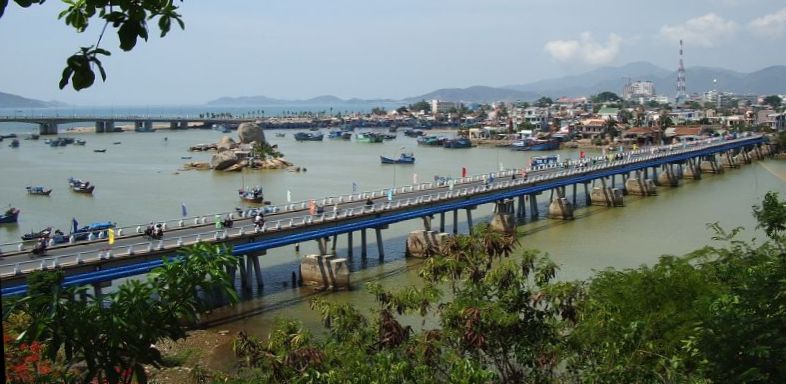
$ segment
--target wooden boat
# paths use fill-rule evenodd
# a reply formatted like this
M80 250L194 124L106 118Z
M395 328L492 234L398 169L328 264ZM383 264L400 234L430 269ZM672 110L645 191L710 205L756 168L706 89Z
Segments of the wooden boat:
M384 141L384 137L382 135L370 132L365 132L361 133L356 133L356 142L367 143L381 143Z
M14 138L9 145L9 147L14 148L18 148L20 144L19 140L15 138Z
M351 140L352 136L352 132L350 131L343 131L341 138L344 140Z
M472 143L470 139L462 137L451 139L452 140L447 140L443 143L443 147L451 149L460 148L468 148L472 147Z
M40 186L27 186L26 189L28 193L28 194L35 195L40 195L49 196L52 191L52 189L45 189L44 187Z
M35 240L44 237L44 238L49 237L52 232L52 227L48 227L40 231L34 232L36 231L32 231L29 233L25 234L20 238L24 241L26 241Z
M285 133L277 133L276 132L275 137L285 137Z
M414 164L415 158L412 153L402 153L398 159L389 158L384 156L380 156L381 164Z
M74 145L82 145L82 146L86 144L86 140L78 139L77 138L74 142Z
M328 139L338 139L342 138L342 131L338 130L330 130L328 134Z
M105 148L103 149L95 149L92 151L98 153L102 153L106 152L106 149Z
M421 136L417 138L417 142L419 145L440 146L444 144L444 143L447 139L443 137L431 136Z
M74 192L78 193L91 194L93 193L95 186L91 185L89 181L85 181L71 177L69 179L69 184Z
M263 189L258 186L251 188L245 187L238 190L238 192L240 199L246 202L254 203L259 204L264 202Z
M4 214L0 215L0 224L7 223L16 223L20 212L20 210L16 208L9 208Z
M294 137L296 141L322 141L324 137L325 136L321 133L302 132L294 133Z
M119 142L114 142L111 144L115 145L118 145L122 143L123 142L117 141Z
M409 137L413 137L416 138L425 134L422 130L417 130L409 129L404 131L404 135Z

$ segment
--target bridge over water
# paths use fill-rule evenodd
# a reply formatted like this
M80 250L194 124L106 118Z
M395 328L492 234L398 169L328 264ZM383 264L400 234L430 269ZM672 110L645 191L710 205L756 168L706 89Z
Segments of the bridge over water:
M95 133L101 133L114 132L116 123L133 123L136 130L152 130L155 123L161 123L168 124L170 129L186 129L192 126L211 126L215 124L236 124L255 121L257 119L241 118L222 118L179 116L147 116L130 115L126 116L116 115L87 115L53 116L46 115L36 116L23 115L25 116L0 116L0 123L24 123L38 125L40 135L56 135L60 125L72 123L88 123L95 124Z
M682 144L641 149L612 156L521 170L509 170L458 179L449 183L424 183L391 189L323 198L267 208L266 223L260 228L254 227L249 212L221 213L234 215L235 221L231 228L216 228L213 215L166 221L166 234L163 240L149 240L141 235L141 226L116 228L115 244L110 247L100 233L91 235L89 240L50 247L45 257L32 257L30 246L22 243L0 245L3 256L0 266L0 280L3 296L24 293L26 275L37 270L62 269L66 275L65 285L93 284L100 291L100 286L115 279L143 274L162 264L162 258L174 254L184 246L200 242L223 243L233 246L233 254L243 259L240 265L243 288L249 288L254 277L258 286L262 285L260 261L266 250L316 239L321 254L330 254L327 239L331 238L334 253L339 235L345 235L351 257L354 232L359 232L362 256L366 253L367 230L374 230L380 257L384 258L382 234L389 224L421 218L425 229L432 230L432 219L438 214L440 233L445 231L447 214L452 213L454 233L460 211L464 211L471 229L473 209L482 204L495 203L499 209L518 218L540 216L537 196L550 191L547 203L558 210L575 205L580 197L590 204L621 206L623 191L645 195L655 193L655 183L677 187L681 177L699 179L702 173L719 173L725 168L736 167L767 155L770 149L761 135L731 140L717 138ZM313 206L325 207L323 212L314 212Z

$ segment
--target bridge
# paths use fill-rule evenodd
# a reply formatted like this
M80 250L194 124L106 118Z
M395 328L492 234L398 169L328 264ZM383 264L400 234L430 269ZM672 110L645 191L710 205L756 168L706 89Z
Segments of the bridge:
M321 254L330 254L327 239L331 238L334 254L338 235L347 235L349 257L353 251L353 233L360 231L362 257L366 255L367 230L374 230L380 258L384 258L381 233L389 224L422 218L425 230L432 230L432 219L439 214L439 232L445 232L447 214L452 212L453 230L455 234L460 210L465 212L468 223L472 229L472 210L481 204L496 203L498 213L517 218L540 216L537 197L548 191L548 217L569 218L580 197L587 203L612 207L622 205L624 192L647 196L655 193L655 184L677 187L681 178L700 179L702 173L720 173L725 168L735 168L770 154L770 149L761 135L729 140L715 138L688 143L648 148L588 159L575 159L556 164L519 170L509 170L462 178L447 182L417 184L392 189L329 197L266 208L265 224L257 228L252 222L252 212L223 212L215 216L231 215L236 219L232 228L218 228L212 215L165 221L166 233L163 240L149 240L142 235L142 226L116 227L114 244L110 247L102 232L91 234L87 241L70 240L68 244L50 246L45 257L32 257L30 246L21 242L0 245L3 257L0 267L0 280L3 296L25 293L26 275L33 271L59 269L65 272L65 285L93 284L99 292L101 285L116 279L143 274L162 264L163 258L174 254L185 246L202 242L231 244L233 254L241 258L240 268L242 287L250 289L252 279L261 287L262 282L259 258L269 249L316 240Z
M38 125L40 135L56 135L60 125L72 123L95 123L95 133L102 133L114 132L116 123L134 123L135 130L148 131L152 130L155 123L161 123L168 124L170 129L186 129L192 126L211 126L215 124L235 124L256 121L252 118L222 118L178 116L144 116L132 115L126 116L114 115L110 116L94 115L50 116L40 115L42 116L0 116L0 123L25 123Z

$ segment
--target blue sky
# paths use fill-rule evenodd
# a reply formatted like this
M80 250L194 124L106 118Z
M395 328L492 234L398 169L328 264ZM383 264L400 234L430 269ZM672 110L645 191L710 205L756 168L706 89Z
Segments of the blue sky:
M648 61L668 69L676 68L679 37L686 41L686 66L716 66L747 72L786 62L786 4L781 0L667 0L653 1L519 0L383 1L379 0L189 1L180 2L187 29L174 31L161 40L154 26L149 41L128 52L121 52L114 34L101 45L111 49L113 56L104 60L110 79L80 92L56 88L66 58L80 46L93 44L101 30L98 22L79 35L55 18L65 4L52 0L24 10L12 2L0 22L1 91L45 100L58 100L79 105L172 105L199 104L221 96L263 95L276 98L297 99L329 94L347 98L401 98L419 95L440 88L477 85L502 86L579 73L602 66L616 66L635 61Z

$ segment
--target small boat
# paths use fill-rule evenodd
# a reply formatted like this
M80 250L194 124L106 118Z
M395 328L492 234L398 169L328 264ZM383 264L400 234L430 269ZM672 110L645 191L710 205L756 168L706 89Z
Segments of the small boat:
M103 149L94 149L93 152L99 153L103 153L107 151L105 148Z
M417 138L417 143L421 145L438 146L440 146L444 144L444 143L447 139L443 137L431 136L421 136Z
M106 237L106 230L113 228L117 225L109 220L105 222L95 222L81 228L74 230L71 235L73 236L75 241L89 240L90 234L92 234L97 237L102 234ZM74 226L76 227L76 222L74 222Z
M14 138L9 145L12 148L18 148L20 144L18 139Z
M277 133L276 132L275 137L285 137L285 133Z
M74 145L82 145L82 146L86 144L86 140L78 139L77 138L74 142Z
M29 195L40 195L49 196L52 191L51 187L50 189L45 189L44 187L40 186L27 186L26 189Z
M37 134L33 133L26 137L25 136L25 140L38 140L39 138L39 134Z
M328 134L328 139L338 139L342 138L343 133L339 130L331 130Z
M263 189L258 186L251 188L245 187L238 190L238 192L240 199L247 202L260 204L264 202Z
M88 194L92 194L95 187L94 185L91 185L89 181L85 181L71 177L68 180L73 192Z
M111 143L114 145L118 145L122 143L119 141Z
M319 131L319 128L317 127L312 127L308 129L311 131Z
M415 158L412 153L402 153L398 159L389 158L384 156L380 156L381 164L414 164Z
M551 150L555 150L559 149L559 145L560 145L559 141L555 140L534 140L530 146L530 150L543 151Z
M559 163L559 155L548 155L546 156L535 156L530 158L529 161L530 167L542 166L555 164Z
M16 208L9 208L4 214L0 215L0 224L5 223L16 223L20 212L20 210Z
M472 143L470 139L462 137L451 139L452 140L447 140L443 143L443 147L451 149L460 148L472 148Z
M192 159L192 156L181 156L181 159Z
M367 143L381 143L384 141L384 137L382 135L370 132L356 133L356 142Z
M344 140L351 140L352 136L352 132L348 131L343 131L341 138Z
M325 136L321 133L302 132L294 133L294 137L296 141L322 141L324 137Z
M404 135L410 137L414 137L416 138L425 134L422 130L417 130L409 129L404 131Z
M20 237L24 241L26 241L35 240L41 238L45 238L49 237L52 232L52 227L48 227L38 232L32 231Z

